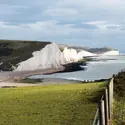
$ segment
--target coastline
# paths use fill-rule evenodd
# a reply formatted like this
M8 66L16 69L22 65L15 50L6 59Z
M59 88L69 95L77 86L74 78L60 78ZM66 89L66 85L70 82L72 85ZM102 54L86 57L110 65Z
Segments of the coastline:
M56 72L64 70L64 67L61 67L57 69L56 68L42 69L35 70L31 71L6 71L0 72L0 82L9 81L17 80L25 78L32 75L44 74L51 73L56 73Z
M44 80L43 78L41 82L32 83L24 82L26 83L19 81L15 81L13 80L0 82L0 88L11 88L20 87L33 86L37 86L50 85L65 84L83 84L83 82L81 81L74 80L70 80L55 78L45 78Z
M17 80L13 80L0 82L0 88L11 88L20 87L33 86L31 87L35 86L39 86L54 85L69 84L79 84L94 83L103 82L109 80L107 79L103 79L92 81L87 81L73 80L58 78L42 78L40 81L34 80L32 82L31 78L29 83L27 80L24 79L23 81L22 79L18 81Z
M86 62L72 62L74 63L70 63L60 66L62 67L56 68L40 69L35 70L19 71L4 71L0 72L0 82L7 81L11 81L16 80L23 79L29 76L36 75L45 75L57 73L72 72L83 70L85 69L79 66L82 65L86 65Z

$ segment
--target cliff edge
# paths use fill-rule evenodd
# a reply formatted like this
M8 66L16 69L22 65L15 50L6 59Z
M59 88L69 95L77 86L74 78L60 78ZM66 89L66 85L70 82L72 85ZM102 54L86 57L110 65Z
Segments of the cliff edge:
M63 54L58 47L59 46L55 43L51 43L51 44L46 45L44 48L39 51L36 51L32 53L33 57L29 58L29 59L20 63L19 63L18 67L14 70L17 71L33 70L41 69L54 68L59 68L63 65L61 64L65 64L66 62L66 60Z

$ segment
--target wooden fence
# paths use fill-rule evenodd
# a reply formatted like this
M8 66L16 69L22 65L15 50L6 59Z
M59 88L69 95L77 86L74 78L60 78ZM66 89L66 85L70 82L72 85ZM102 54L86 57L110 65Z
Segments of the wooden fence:
M104 94L103 94L98 106L95 116L94 120L92 125L111 125L112 121L113 109L113 82L114 78L112 78L109 83L107 87L104 92Z

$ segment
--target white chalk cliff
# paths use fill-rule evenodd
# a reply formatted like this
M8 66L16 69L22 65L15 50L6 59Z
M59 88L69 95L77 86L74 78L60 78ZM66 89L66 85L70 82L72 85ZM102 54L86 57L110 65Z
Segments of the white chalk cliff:
M64 49L63 53L65 58L67 62L76 62L84 58L84 57L97 56L106 56L104 55L108 56L119 55L119 51L115 50L108 51L104 53L100 54L97 54L93 53L83 50L81 50L81 51L77 53L78 52L74 49L68 49L67 47L65 48Z
M95 56L95 54L82 50L83 51L76 53L78 52L74 49L72 49L64 48L64 49L63 53L66 60L66 61L71 62L76 62L84 58L84 57L91 56Z
M82 50L82 51L78 53L78 57L80 58L92 56L95 56L96 54L86 51Z
M106 52L102 54L95 54L87 51L81 50L81 51L77 53L78 52L74 49L63 48L65 49L63 50L65 51L61 52L57 44L55 43L53 43L46 45L44 48L39 51L36 51L31 54L34 56L25 61L19 63L18 67L14 70L17 71L21 71L34 70L39 69L54 68L58 68L62 66L62 64L64 64L72 62L76 62L84 58L84 57L91 56L101 55L99 56L107 55L105 56L114 55L119 55L119 51L115 50L113 50Z
M115 50L111 50L111 51L106 52L100 55L112 56L113 55L119 55L120 54L119 51Z
M65 58L67 62L74 62L78 61L77 52L75 49L71 49L65 48L64 49L63 53Z
M19 64L17 68L16 67L15 71L19 71L34 70L38 69L53 68L57 68L61 67L61 64L65 64L66 63L66 59L65 59L63 54L58 47L59 46L55 43L51 43L53 44L49 44L45 46L42 50L38 51L32 53L33 57L32 57L27 60L20 63Z

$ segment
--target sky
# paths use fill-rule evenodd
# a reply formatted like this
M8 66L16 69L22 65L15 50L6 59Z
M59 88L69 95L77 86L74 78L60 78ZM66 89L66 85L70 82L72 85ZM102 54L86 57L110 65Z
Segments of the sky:
M50 41L58 43L66 44L70 44L79 46L98 47L112 47L120 50L121 51L125 51L125 0L48 0L42 1L44 0L0 0L0 39L34 40L45 41Z

